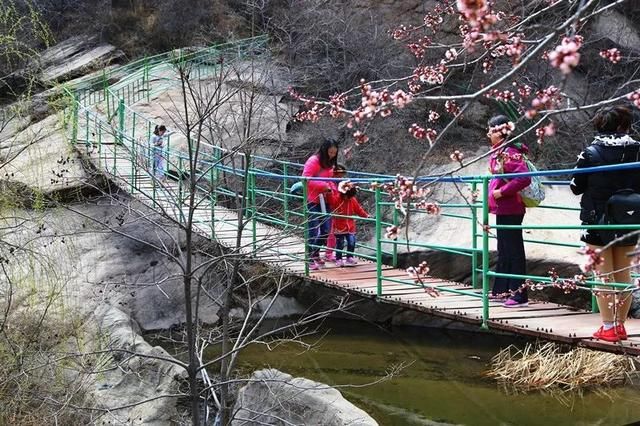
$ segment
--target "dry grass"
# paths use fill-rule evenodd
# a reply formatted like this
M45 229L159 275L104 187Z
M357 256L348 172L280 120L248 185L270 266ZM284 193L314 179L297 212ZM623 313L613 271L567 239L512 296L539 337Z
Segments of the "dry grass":
M633 357L602 352L581 348L574 349L564 353L557 344L547 343L541 346L529 344L521 350L513 346L508 347L499 352L492 360L491 370L486 374L512 390L525 392L534 390L553 391L569 391L589 389L597 387L623 385L627 382L631 374L636 373L636 365Z

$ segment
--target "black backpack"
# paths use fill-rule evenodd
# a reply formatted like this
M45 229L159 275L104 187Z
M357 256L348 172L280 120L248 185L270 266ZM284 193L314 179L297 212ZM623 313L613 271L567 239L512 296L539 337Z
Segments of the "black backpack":
M640 194L630 189L621 189L612 195L607 201L604 214L599 223L606 225L630 225L639 224L638 229L640 229ZM605 230L598 230L603 243L606 244L633 231L633 229L612 230L609 229ZM637 240L637 236L630 236L618 242L618 245L634 245Z
M604 225L632 225L637 224L640 230L640 194L629 188L625 188L617 191L607 200L604 212L598 223ZM604 245L608 244L614 240L634 231L634 229L625 229L617 230L607 229L597 230ZM595 146L590 146L587 149L591 155L592 160L597 165L605 165L601 154ZM615 245L635 245L638 237L634 235L620 241ZM627 182L622 184L631 186L630 179L625 179ZM636 160L638 162L638 151L635 152Z

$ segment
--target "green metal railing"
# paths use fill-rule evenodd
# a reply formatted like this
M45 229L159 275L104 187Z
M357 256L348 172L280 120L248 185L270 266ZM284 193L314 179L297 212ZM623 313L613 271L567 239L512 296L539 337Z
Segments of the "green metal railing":
M168 140L162 155L167 164L167 172L178 184L170 190L159 185L152 169L153 151L148 142L155 122L134 110L135 104L178 83L172 70L178 60L181 64L188 63L200 78L214 76L222 58L250 56L266 46L266 38L259 37L229 44L215 46L197 51L157 55L127 66L128 73L122 78L106 71L97 82L83 82L79 87L65 87L69 108L65 109L64 121L73 144L84 144L100 167L109 174L127 183L129 192L147 197L152 207L162 210L181 223L185 222L183 207L190 194L189 187L183 184L183 178L191 169L188 156ZM361 185L360 197L370 206L370 218L353 217L362 229L372 235L369 241L358 242L358 256L375 262L377 297L385 296L385 284L393 283L416 287L428 286L443 293L453 293L478 298L482 307L482 323L486 328L490 315L490 279L498 276L526 279L552 286L552 280L545 276L499 274L489 269L490 243L495 229L562 230L599 229L612 227L580 225L576 207L543 204L540 209L559 210L575 212L577 225L491 225L488 200L489 181L496 176L422 177L419 182L467 186L472 194L480 193L469 202L441 202L441 216L460 224L460 229L468 229L470 245L456 245L440 241L427 241L385 238L383 231L386 227L399 225L402 221L394 199L382 190L380 184L393 181L396 177L353 172L352 181ZM206 220L200 218L198 223L206 226L215 239L218 224L225 219L218 207L224 207L242 192L246 202L244 217L250 232L250 251L255 254L262 249L258 229L261 223L279 228L284 232L302 236L305 242L303 252L281 254L293 260L304 262L304 274L309 277L309 236L308 221L311 215L307 208L308 182L316 178L300 178L302 164L258 156L246 157L243 153L230 151L218 146L201 144L196 191L203 209L209 213ZM432 250L445 252L470 259L471 290L427 284L408 276L404 278L384 276L383 263L397 267L401 250ZM560 239L556 241L527 238L525 244L547 244L575 249L580 244ZM407 210L413 222L426 218L426 211L411 203ZM300 179L303 183L302 195L291 194L289 186ZM581 284L586 290L604 284L594 278ZM630 283L607 283L607 287L628 288ZM540 173L563 176L567 170ZM619 226L625 229L638 229L638 226ZM226 221L226 226L236 226L235 221ZM640 167L640 163L628 167Z

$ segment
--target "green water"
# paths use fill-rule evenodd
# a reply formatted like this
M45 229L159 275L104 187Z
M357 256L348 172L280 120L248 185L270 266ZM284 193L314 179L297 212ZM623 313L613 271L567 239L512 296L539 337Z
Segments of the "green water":
M402 363L411 363L396 377L388 381L365 387L347 387L339 389L347 399L366 411L382 425L428 425L437 422L472 425L624 425L640 420L640 391L629 388L607 390L608 397L589 392L583 396L569 395L563 401L540 393L509 395L483 376L489 360L496 352L514 342L513 338L499 337L482 333L443 331L438 329L408 328L395 329L391 332L363 322L331 320L322 327L326 333L314 349L304 352L299 346L285 345L270 351L263 345L251 346L240 355L239 368L246 375L257 369L271 367L296 376L300 376L332 385L359 385L373 382L383 377L390 366ZM309 342L317 341L319 336L304 339Z

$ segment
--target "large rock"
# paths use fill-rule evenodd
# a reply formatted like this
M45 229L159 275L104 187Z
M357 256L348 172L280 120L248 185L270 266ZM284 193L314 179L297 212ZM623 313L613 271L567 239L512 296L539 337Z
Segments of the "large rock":
M613 9L601 14L597 17L593 26L593 31L597 37L609 39L626 50L637 51L640 49L640 30L628 17Z
M46 84L65 81L109 64L123 56L123 53L114 46L106 43L100 43L96 37L77 36L66 40L42 52L39 58L38 64L40 69L39 80Z
M105 373L93 375L88 392L94 406L108 410L118 407L127 407L113 412L98 423L104 425L116 423L137 424L160 426L175 424L180 417L177 401L173 396L180 392L180 384L186 380L186 370L172 361L172 357L163 348L150 346L138 333L137 325L122 311L107 304L99 306L94 317L97 323L95 328L98 332L105 347L96 349L126 350L141 355L136 357L130 357L118 352L113 352L112 357L119 361L119 368L107 369Z
M254 372L248 385L244 386L239 392L234 412L233 426L261 424L266 425L296 424L309 425L340 426L344 425L355 426L377 425L376 421L365 412L344 399L340 392L330 386L303 378L296 378L274 369L267 369Z

